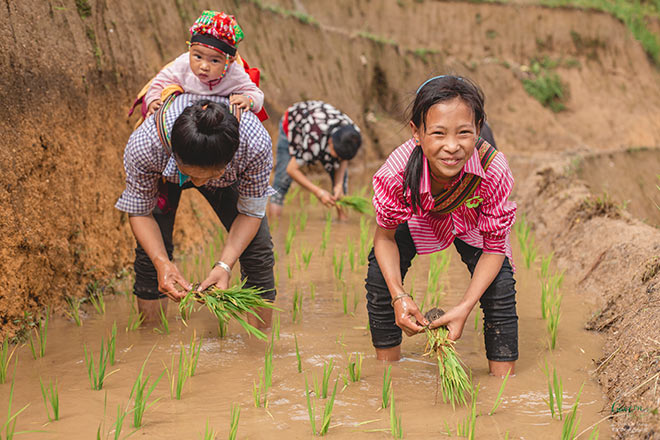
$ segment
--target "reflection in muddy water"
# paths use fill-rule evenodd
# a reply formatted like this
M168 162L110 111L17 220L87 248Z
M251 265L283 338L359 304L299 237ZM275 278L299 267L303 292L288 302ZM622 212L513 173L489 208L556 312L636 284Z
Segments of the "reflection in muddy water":
M241 405L238 438L311 438L311 431L305 395L305 377L313 390L315 381L321 381L324 365L333 360L330 388L338 380L338 390L328 437L333 438L389 438L389 410L379 410L384 366L375 359L367 326L363 283L367 267L357 265L360 229L358 216L353 213L347 223L333 223L327 250L322 254L320 246L326 211L305 197L303 206L309 217L304 232L298 229L287 256L284 248L290 216L293 222L301 209L298 196L286 206L285 214L272 231L277 254L278 294L276 304L280 309L280 338L274 341L272 389L268 392L268 409L254 407L253 386L261 380L266 343L248 337L238 325L231 322L227 338L218 339L216 322L205 309L195 313L184 327L174 306L169 308L170 335L159 334L148 328L126 332L131 295L108 297L106 316L98 316L92 309L81 328L62 317L51 320L45 358L33 360L28 347L19 348L12 410L31 404L18 418L17 430L37 430L19 438L52 439L94 439L99 427L113 439L118 407L126 408L132 386L149 351L154 348L145 370L155 380L179 353L179 344L189 345L193 330L204 338L196 374L185 383L181 400L172 399L166 374L153 392L152 400L161 399L144 414L144 424L134 438L184 439L201 437L207 420L222 439L228 437L231 405ZM488 376L482 336L474 327L474 311L456 348L466 365L471 368L474 384L480 384L477 407L476 438L493 439L514 438L560 438L563 422L552 419L544 399L548 398L543 363L556 366L564 388L564 413L569 410L582 383L584 387L579 406L580 432L609 414L597 384L590 376L593 360L600 357L601 338L582 329L589 312L589 305L571 289L570 273L563 287L564 295L557 350L548 352L545 323L540 317L540 291L537 270L526 270L519 262L517 275L520 353L516 376L510 378L503 394L503 401L493 416L489 416L502 380ZM456 435L456 426L465 421L469 409L436 402L436 364L424 355L424 335L403 339L404 360L393 365L392 376L397 408L406 438L435 438ZM115 320L118 326L117 363L110 368L102 391L91 391L83 358L83 345L98 355L102 337L106 338ZM447 309L461 297L470 276L452 247L448 250L452 261L441 279L445 294L439 305ZM59 387L61 420L48 423L38 381L56 380ZM426 286L429 257L417 257L405 283L420 298ZM356 384L348 380L348 359L354 352L363 354L362 377ZM292 323L292 303L295 289L302 293L302 319ZM0 414L6 414L10 384L0 385ZM344 259L342 282L334 279L333 254ZM318 429L325 400L314 398ZM124 422L121 438L133 432L131 413ZM304 266L301 249L314 249L308 268ZM297 371L295 337L298 343L303 373ZM351 270L347 250L352 247L355 253L355 268ZM600 428L600 439L611 437L605 422ZM188 276L195 270L192 258L185 263ZM210 268L209 261L200 261L198 265ZM346 312L341 298L345 288Z

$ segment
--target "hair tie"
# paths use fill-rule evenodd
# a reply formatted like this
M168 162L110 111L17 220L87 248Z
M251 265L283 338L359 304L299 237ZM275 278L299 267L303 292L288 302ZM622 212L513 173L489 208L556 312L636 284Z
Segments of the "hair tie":
M206 104L202 106L202 110L206 110L208 106L208 104Z
M462 77L451 75L440 75L436 76L426 80L425 82L420 85L416 92L416 94L418 94L422 88L430 82L434 80L446 77L452 77L462 81Z

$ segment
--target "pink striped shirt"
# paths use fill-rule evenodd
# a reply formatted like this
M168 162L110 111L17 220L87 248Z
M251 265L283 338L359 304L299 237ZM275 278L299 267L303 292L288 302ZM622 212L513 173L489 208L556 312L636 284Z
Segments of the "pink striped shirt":
M374 196L373 201L378 225L386 229L392 229L407 221L414 242L419 254L428 254L447 248L457 238L488 253L505 254L512 263L512 253L509 238L511 227L515 221L516 203L508 200L514 181L511 171L503 154L499 151L485 172L477 154L473 154L460 173L474 174L482 178L473 195L484 199L478 207L470 208L463 204L450 214L439 214L431 211L434 205L427 159L424 156L424 165L421 180L421 208L415 214L410 205L410 194L405 195L408 203L404 203L403 191L404 171L415 144L412 138L392 152L386 161L373 177Z

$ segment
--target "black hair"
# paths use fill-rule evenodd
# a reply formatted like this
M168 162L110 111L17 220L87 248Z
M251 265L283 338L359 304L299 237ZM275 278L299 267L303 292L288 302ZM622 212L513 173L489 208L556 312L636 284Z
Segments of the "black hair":
M183 164L204 167L226 166L232 159L239 145L239 131L237 118L230 114L226 105L203 99L185 109L177 118L172 128L171 137L172 151Z
M455 76L440 76L425 83L418 91L412 106L410 120L414 123L418 130L425 130L426 118L429 109L435 104L453 99L457 97L464 101L466 105L472 109L476 128L479 133L485 120L484 101L484 95L480 88L469 79ZM404 173L403 193L405 198L408 188L411 193L411 205L414 213L418 210L421 205L420 189L421 178L424 164L422 147L417 144L409 158Z
M345 160L350 160L357 154L362 142L361 136L354 126L350 125L343 125L334 131L331 136L333 143L333 148L340 159Z

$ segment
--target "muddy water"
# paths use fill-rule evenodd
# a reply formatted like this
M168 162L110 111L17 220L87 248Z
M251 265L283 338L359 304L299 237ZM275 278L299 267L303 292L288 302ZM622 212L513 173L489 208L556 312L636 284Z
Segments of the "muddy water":
M254 407L252 389L263 368L266 343L248 338L237 324L230 324L228 337L218 339L216 322L205 309L193 315L186 328L178 318L174 306L168 310L171 333L163 336L149 328L126 332L131 295L107 296L107 314L100 316L89 306L82 328L63 317L54 318L50 325L45 358L33 360L28 347L19 347L13 410L31 404L18 418L17 430L36 430L18 438L53 439L94 439L100 424L103 437L113 438L118 405L126 407L133 383L148 353L153 350L144 370L155 379L179 352L179 343L189 344L193 330L204 337L197 373L185 385L181 400L171 399L166 375L158 385L152 397L160 400L144 414L144 425L133 438L185 439L200 438L208 421L222 439L228 437L231 405L239 404L241 409L238 438L311 438L311 432L304 393L305 381L320 380L324 363L335 360L331 383L340 375L346 377L348 357L352 352L364 355L362 379L345 387L340 378L329 438L387 438L389 426L389 410L379 410L384 365L375 359L368 332L363 283L366 267L351 268L345 256L343 276L348 298L348 314L344 314L341 298L342 287L333 274L333 252L346 254L348 239L358 247L359 217L353 214L347 223L333 223L327 250L323 256L319 248L326 215L321 206L305 202L308 219L305 230L297 232L290 255L285 255L285 239L290 215L295 215L300 208L296 197L272 233L277 251L278 294L276 305L282 309L280 338L275 340L273 385L268 397L268 409ZM476 439L518 439L561 438L562 422L552 419L545 403L547 387L542 364L555 365L564 385L564 411L569 409L584 382L579 411L581 418L579 432L610 414L598 386L590 374L601 353L601 338L581 328L593 307L565 280L558 346L554 352L549 352L544 322L540 317L540 290L536 271L526 270L518 257L518 298L520 322L520 354L516 376L510 379L504 391L502 403L493 416L489 415L502 381L488 376L482 334L474 328L474 311L456 348L466 364L471 368L475 384L480 384L477 407ZM456 425L463 422L469 410L435 402L437 366L424 355L424 335L403 339L404 359L392 366L396 406L406 438L436 438L440 436L456 436ZM84 344L97 355L101 341L116 320L119 330L117 340L117 363L109 368L103 391L91 391L83 358ZM446 308L457 301L467 285L468 273L453 249L449 249L451 264L443 278L446 294L441 304ZM48 423L39 385L40 376L45 382L56 379L60 390L61 420ZM429 258L417 257L406 282L409 289L412 282L417 296L425 289ZM301 321L292 324L292 299L295 288L304 293ZM314 249L309 267L296 267L296 256L302 249ZM0 414L6 414L10 385L0 385ZM186 273L195 273L195 264L208 268L206 260L186 260ZM294 335L299 342L303 373L297 373ZM131 414L126 417L121 438L133 431ZM600 438L610 438L607 422L601 424ZM324 400L316 400L317 417L323 410ZM288 275L288 265L292 265L292 279ZM316 298L310 297L313 282Z

